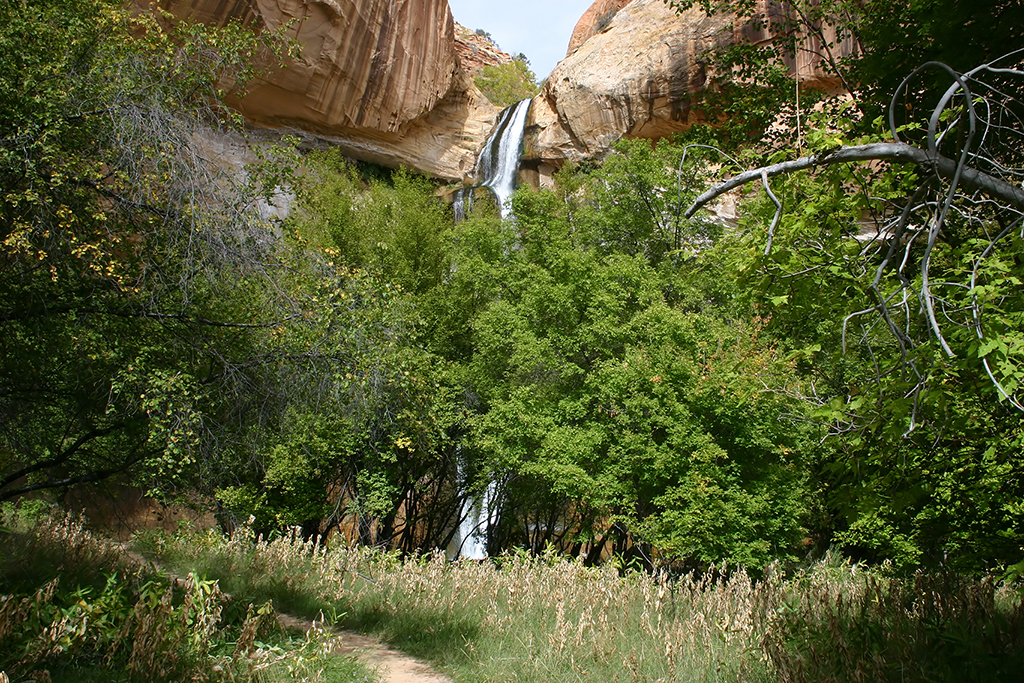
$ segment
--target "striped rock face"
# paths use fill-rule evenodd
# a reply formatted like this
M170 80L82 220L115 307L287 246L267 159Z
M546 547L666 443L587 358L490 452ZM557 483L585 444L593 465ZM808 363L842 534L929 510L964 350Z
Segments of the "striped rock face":
M446 0L161 0L160 5L177 17L218 25L233 20L274 29L288 25L287 34L302 46L299 56L248 85L245 97L228 99L253 125L275 128L293 128L327 138L343 147L349 155L388 166L406 165L439 178L459 179L473 167L477 145L485 138L498 111L481 96L462 67L457 52L453 17Z

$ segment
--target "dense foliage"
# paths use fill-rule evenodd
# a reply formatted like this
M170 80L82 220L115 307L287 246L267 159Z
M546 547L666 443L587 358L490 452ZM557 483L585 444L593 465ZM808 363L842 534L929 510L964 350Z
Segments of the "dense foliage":
M711 249L722 229L707 222L678 220L690 192L676 192L681 146L633 143L594 173L565 173L559 192L520 192L513 224L484 209L454 227L421 204L426 189L404 174L360 188L355 173L329 155L317 161L318 180L303 197L295 228L344 252L349 263L376 270L386 280L403 284L402 293L423 318L416 335L421 351L420 380L432 382L434 400L416 424L433 426L435 438L400 430L401 412L390 423L407 446L374 481L389 503L380 509L379 533L406 548L414 540L444 546L453 529L435 526L413 514L425 488L433 497L433 511L458 510L461 496L487 494L499 523L487 529L490 550L520 545L539 551L551 545L596 561L609 552L635 554L649 564L654 556L704 564L724 559L755 566L796 552L808 503L802 458L809 434L778 414L795 404L767 389L766 381L793 374L772 341L761 336L766 320L732 307L730 287L710 274L704 251ZM353 479L369 476L359 458L349 458ZM402 227L380 228L388 219L400 219Z
M0 154L3 254L0 263L0 323L3 341L0 377L0 499L34 490L97 479L144 462L154 479L166 480L195 462L187 447L200 440L215 385L227 379L223 366L209 365L210 357L239 358L255 352L250 337L238 332L261 322L243 311L240 288L227 288L226 282L258 282L274 248L243 193L224 192L216 172L200 160L198 127L213 114L210 106L220 76L241 77L260 41L236 26L217 33L196 26L167 31L150 14L137 15L101 2L3 3L0 119L4 133Z
M718 129L697 127L675 141L623 142L598 166L562 169L553 190L517 192L514 219L503 221L484 203L457 225L427 179L355 166L333 151L305 154L262 149L244 169L208 162L209 137L231 128L233 118L220 107L221 83L245 84L255 52L279 41L233 25L215 31L97 2L34 1L0 5L2 248L0 255L0 500L120 476L167 497L198 494L219 510L225 528L250 517L261 532L299 524L306 534L338 533L411 552L450 545L473 500L485 499L492 518L485 531L489 551L554 549L594 563L614 555L650 566L703 567L725 560L758 569L773 559L795 560L833 545L860 559L973 571L1010 567L1022 560L1022 327L1020 210L916 165L828 165L771 180L772 195L749 191L736 220L686 209L715 178L744 168L893 138L954 157L963 148L973 100L1002 115L970 162L993 177L1012 179L1020 170L1019 95L1007 71L967 75L977 97L944 100L932 122L913 118L937 87L929 72L900 90L910 117L889 131L865 114L897 65L880 62L885 25L856 23L864 50L859 61L832 65L863 83L852 103L803 96L800 138L772 122L796 117L798 102L774 56L746 46L719 57L750 80L708 95L730 121ZM290 217L280 222L266 210L284 184L296 189ZM911 2L897 23L944 35L917 14L931 5ZM508 102L530 94L534 78L520 59Z
M813 378L813 390L803 397L817 420L831 424L833 453L816 465L833 539L858 557L892 560L903 566L946 565L969 569L1019 561L1024 537L1018 519L1021 475L1020 344L1021 203L1012 197L988 195L964 179L973 171L1007 187L1019 184L1022 86L1019 68L1019 3L995 3L983 16L954 1L852 3L841 1L793 4L773 17L759 17L754 2L700 3L707 12L727 10L768 23L778 36L817 36L824 67L848 90L849 103L804 113L806 139L795 141L817 166L838 151L870 148L872 143L894 141L919 154L916 166L839 166L771 182L772 204L766 196L745 225L746 243L764 254L742 268L752 302L771 302L776 312L769 330L796 352L807 354L806 377ZM743 89L758 91L757 74L767 72L798 48L796 40L780 40L774 48L756 53L743 44L716 55L721 65L748 64ZM762 168L799 155L778 139L747 165ZM856 50L841 58L839 41L851 41Z
M335 473L318 453L349 453L377 423L390 373L401 373L386 351L386 338L401 338L407 326L401 305L393 305L392 286L367 273L333 262L329 252L310 250L300 238L283 238L266 215L276 187L288 178L290 158L262 149L245 168L210 161L209 146L233 121L218 105L222 81L243 85L259 49L281 50L280 40L231 25L217 30L189 24L164 27L161 16L128 11L105 2L4 3L3 140L0 174L3 184L0 333L0 500L128 473L136 483L163 494L224 491L229 503L247 496L248 466L259 453L290 452L275 468L260 460L261 475L283 483L253 500L292 495L291 512L271 523L293 523L322 515L323 495ZM296 477L317 471L312 490L296 491Z
M533 97L538 91L535 74L530 70L530 65L524 55L516 55L510 62L495 66L487 65L475 79L475 83L493 105L505 108L512 105L524 99Z

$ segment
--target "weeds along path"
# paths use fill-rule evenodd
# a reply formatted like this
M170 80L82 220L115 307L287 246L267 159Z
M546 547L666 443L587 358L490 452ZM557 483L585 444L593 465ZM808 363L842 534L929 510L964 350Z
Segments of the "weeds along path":
M428 664L390 648L378 639L353 632L334 629L335 633L341 636L342 644L335 652L340 654L357 656L364 664L377 671L383 683L451 683L450 679L432 670ZM313 622L285 614L279 614L278 618L285 629L309 631Z
M376 671L380 678L381 683L452 683L451 679L435 671L426 663L391 648L376 638L340 629L332 629L331 632L341 637L341 644L335 650L335 654L355 656L365 665ZM151 566L167 575L174 582L184 585L185 579L171 572L164 567L130 548L124 543L117 543L126 555L141 566ZM305 634L313 627L313 621L293 615L278 612L277 617L282 627L290 631L300 631Z

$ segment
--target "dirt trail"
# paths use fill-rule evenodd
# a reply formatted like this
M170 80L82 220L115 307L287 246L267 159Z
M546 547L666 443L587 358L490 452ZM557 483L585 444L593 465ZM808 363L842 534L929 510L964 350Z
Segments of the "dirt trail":
M341 644L334 650L338 654L355 656L364 664L378 673L382 683L452 683L449 678L432 670L428 664L391 648L376 638L340 629L332 629L332 633L341 637ZM169 576L172 581L184 583L184 579L170 572L156 563L130 548L124 543L117 543L123 552L135 562L143 566L149 565L159 569ZM308 632L313 625L311 621L288 614L278 613L278 620L286 630Z
M341 637L341 645L334 651L339 654L356 656L363 663L379 673L382 683L452 683L449 678L432 670L428 664L392 649L378 639L349 631L334 629L332 632ZM278 614L278 620L285 629L307 631L313 626L310 621L297 618L292 615Z
M377 639L345 631L340 632L342 639L342 646L339 652L355 654L365 664L379 671L383 683L451 683L449 678L432 670L428 664L387 647Z

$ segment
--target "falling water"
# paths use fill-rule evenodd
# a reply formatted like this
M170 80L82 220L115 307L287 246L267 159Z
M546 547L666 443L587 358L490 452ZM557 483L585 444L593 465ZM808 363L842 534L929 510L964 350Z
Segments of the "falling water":
M503 219L511 215L510 197L515 190L526 122L531 100L525 99L502 111L476 162L475 174L479 181L478 185L461 189L455 194L453 210L457 221L464 219L472 205L473 189L477 187L485 187L493 191ZM497 484L492 480L479 498L466 497L460 516L460 524L449 548L449 556L481 560L487 556L486 545L487 533L494 521L492 508L497 492ZM464 492L468 485L463 481L464 471L461 462L458 467L458 477Z
M453 209L454 219L456 223L466 220L468 212L472 207L473 193L472 195L473 187L463 187L455 192L453 196Z
M449 546L448 557L453 558L465 558L477 560L487 557L486 543L487 539L487 533L493 522L490 507L496 496L496 483L491 481L482 496L477 499L466 497L460 516L460 523L458 529ZM458 467L459 479L463 478L463 470L461 462ZM467 488L464 482L461 487Z
M475 174L479 181L478 185L463 189L456 193L454 200L454 208L456 220L463 219L471 205L473 187L486 187L494 193L503 218L507 218L511 213L510 197L515 190L526 122L531 100L526 98L515 105L507 108L499 114L494 128L484 145L475 165Z

